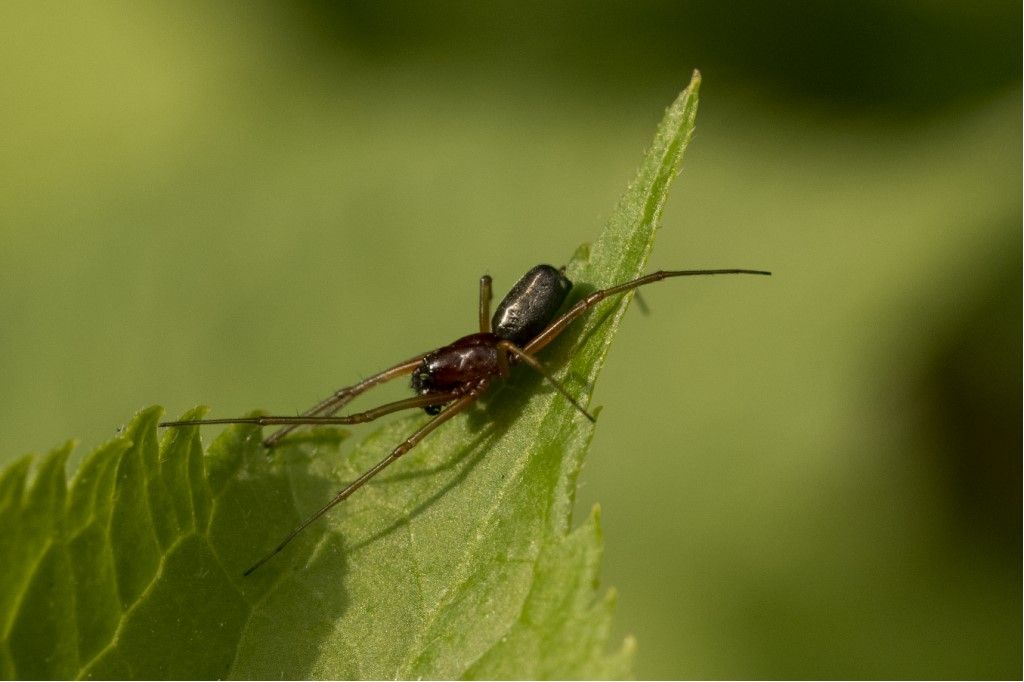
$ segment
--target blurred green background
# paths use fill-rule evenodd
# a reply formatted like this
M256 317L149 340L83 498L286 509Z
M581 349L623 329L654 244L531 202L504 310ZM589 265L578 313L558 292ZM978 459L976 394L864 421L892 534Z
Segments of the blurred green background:
M600 501L606 533L604 583L618 589L617 636L638 636L638 677L1017 677L1021 676L1021 9L1012 2L676 2L550 3L99 2L5 2L0 10L0 462L79 436L81 454L106 439L140 407L161 402L174 415L199 402L228 417L257 407L288 414L385 365L473 329L478 275L489 271L501 292L535 262L563 263L579 243L593 238L629 180L662 112L698 66L704 75L698 129L670 203L650 267L766 267L776 276L667 283L644 292L652 314L627 316L595 398L604 408L579 495L580 512Z

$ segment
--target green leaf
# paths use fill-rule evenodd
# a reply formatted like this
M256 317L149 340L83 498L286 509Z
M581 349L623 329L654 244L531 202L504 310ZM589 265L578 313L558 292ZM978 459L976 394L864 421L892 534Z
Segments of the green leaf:
M387 424L348 452L340 429L315 430L287 440L271 453L262 448L257 428L230 427L204 452L196 428L168 430L157 443L158 407L141 411L119 437L88 455L68 489L64 471L71 444L40 458L23 457L0 476L0 676L24 678L306 678L613 678L629 676L632 641L608 649L614 595L597 591L602 544L597 510L575 530L570 519L576 480L594 428L565 399L521 366L508 381L385 471L249 578L241 572L336 490L382 457L427 417L416 415ZM645 265L668 191L694 127L699 77L695 78L667 112L640 169L595 245L581 248L568 267L574 296L635 277ZM541 354L573 393L588 399L629 296L600 304ZM182 418L199 418L198 408Z

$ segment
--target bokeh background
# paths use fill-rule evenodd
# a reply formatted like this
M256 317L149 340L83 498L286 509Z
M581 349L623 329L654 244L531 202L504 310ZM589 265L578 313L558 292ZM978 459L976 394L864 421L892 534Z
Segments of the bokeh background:
M292 413L358 377L473 328L478 275L489 271L501 291L536 262L563 263L579 243L593 239L637 165L662 111L699 67L704 77L697 133L670 201L651 267L770 267L775 278L673 282L644 291L651 315L628 315L595 396L604 409L578 497L581 512L600 501L606 533L604 583L618 588L617 636L638 636L638 677L1019 677L1021 673L1021 7L1013 2L894 1L781 3L641 0L606 3L285 2L14 2L0 5L0 462L80 437L80 454L105 440L141 406L161 402L174 414L202 402L224 417L256 408Z

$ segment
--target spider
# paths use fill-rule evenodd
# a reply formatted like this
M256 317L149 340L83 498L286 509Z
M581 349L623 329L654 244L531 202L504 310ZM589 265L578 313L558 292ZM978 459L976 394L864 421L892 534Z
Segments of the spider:
M340 491L321 508L288 533L277 546L243 573L248 576L282 550L302 531L414 447L430 433L459 413L465 410L485 392L495 379L508 377L512 366L520 361L537 372L558 391L584 416L592 422L594 418L535 358L536 353L549 344L575 320L603 300L667 278L686 276L729 274L771 275L767 271L744 269L715 269L659 271L589 294L562 314L557 314L573 286L561 269L542 264L531 269L516 283L490 316L492 278L486 275L479 280L479 331L460 338L448 345L420 354L350 386L341 388L300 416L263 416L236 418L184 420L161 422L160 427L177 427L218 424L280 425L284 426L263 440L265 447L273 447L287 434L301 425L365 423L400 410L421 408L433 418L398 445L384 458ZM345 416L333 415L359 395L380 384L405 375L411 375L411 386L417 396Z

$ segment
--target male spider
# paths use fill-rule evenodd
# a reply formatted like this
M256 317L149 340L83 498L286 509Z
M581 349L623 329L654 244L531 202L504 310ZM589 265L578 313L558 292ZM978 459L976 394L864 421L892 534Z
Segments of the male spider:
M465 336L446 346L418 355L355 384L339 390L300 416L265 416L241 418L187 420L161 422L160 427L175 427L211 424L285 425L262 442L271 448L285 435L301 424L351 424L369 422L389 413L412 408L421 408L434 417L396 447L384 458L335 495L330 501L295 528L271 551L244 572L246 577L279 552L299 533L361 487L375 475L406 453L437 427L471 405L497 377L507 377L513 364L521 360L540 374L593 423L594 418L534 357L535 353L553 341L574 320L605 299L666 278L699 275L736 274L771 275L767 271L739 269L660 271L589 294L562 314L555 317L573 285L561 271L549 265L538 265L527 272L513 287L490 317L491 277L481 277L479 293L479 332ZM357 396L379 384L411 373L411 385L417 396L346 416L332 416Z

